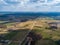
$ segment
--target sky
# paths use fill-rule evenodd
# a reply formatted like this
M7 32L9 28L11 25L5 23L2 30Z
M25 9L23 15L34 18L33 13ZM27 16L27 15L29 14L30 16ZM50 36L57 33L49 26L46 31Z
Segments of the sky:
M0 0L0 12L8 11L13 12L60 12L60 0Z

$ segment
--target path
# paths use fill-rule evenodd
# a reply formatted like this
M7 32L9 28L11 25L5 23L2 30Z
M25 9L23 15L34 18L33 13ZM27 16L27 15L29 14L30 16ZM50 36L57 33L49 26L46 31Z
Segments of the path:
M23 41L24 41L27 36L31 31L34 27L36 23L36 21L33 21L33 23L30 29L27 34L21 42L19 42L19 45L21 45Z

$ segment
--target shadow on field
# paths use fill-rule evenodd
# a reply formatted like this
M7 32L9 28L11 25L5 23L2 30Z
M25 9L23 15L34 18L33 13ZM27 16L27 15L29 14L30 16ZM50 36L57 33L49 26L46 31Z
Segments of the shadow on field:
M25 45L30 45L28 44L33 45L35 45L36 42L42 38L43 37L39 34L34 33L36 32L30 32L27 36Z
M60 45L60 40L56 41L54 41L58 44L56 45Z
M48 38L50 39L46 38L42 39L44 38L40 35L42 34L37 34L34 32L30 32L27 36L27 38L25 40L25 45L60 45L60 40L56 41L55 41L50 38ZM29 42L30 42L30 43L29 44Z

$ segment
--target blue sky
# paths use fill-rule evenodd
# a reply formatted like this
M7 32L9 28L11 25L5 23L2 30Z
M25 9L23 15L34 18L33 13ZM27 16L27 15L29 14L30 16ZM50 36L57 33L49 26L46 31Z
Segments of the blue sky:
M60 12L60 0L0 0L0 12L5 11L18 12Z

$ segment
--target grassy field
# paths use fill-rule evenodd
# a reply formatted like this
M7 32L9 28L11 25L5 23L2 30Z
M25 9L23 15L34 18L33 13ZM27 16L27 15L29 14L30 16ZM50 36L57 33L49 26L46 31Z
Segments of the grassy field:
M60 38L60 29L49 29L49 26L47 22L56 22L57 21L58 22L60 20L37 20L37 22L34 27L32 31L33 32L37 33L35 34L39 34L43 37L42 38L41 40L37 40L35 45L59 45L60 41L59 42ZM22 45L25 45L25 42L23 42Z
M58 31L47 30L45 29L43 30L39 29L35 29L31 31L37 33L35 34L40 34L42 37L42 39L36 41L35 45L59 45L59 42L58 42L60 39L60 30ZM25 45L24 41L22 44L23 45Z
M33 30L31 31L37 33L35 34L39 34L43 37L42 38L41 40L37 40L36 43L36 45L59 45L60 35L60 29L54 29L56 30L50 29L48 27L49 27L48 22L56 22L56 20L36 20L37 23L35 24ZM18 45L20 41L22 41L25 37L25 36L31 27L33 22L34 21L26 21L28 22L17 23L19 24L12 23L8 23L6 24L9 29L11 28L9 27L14 27L11 29L16 29L17 28L21 30L18 30L12 31L8 33L5 35L5 39L12 40L12 43L8 45ZM29 29L28 29L24 27L29 27ZM24 43L21 45L26 45ZM26 29L21 29L21 28L25 28ZM59 21L58 19L57 22ZM12 26L12 24L13 24L13 25ZM14 26L14 24L15 24L15 25ZM47 28L46 28L46 27L47 27Z
M11 42L12 43L8 45L15 45L20 44L18 43L24 39L26 34L27 34L29 30L27 29L23 29L25 30L18 30L10 32L7 34L6 34L4 38L7 40L13 41Z
M60 30L55 30L55 31L48 29L37 29L39 28L33 30L33 33L34 31L37 35L37 33L41 35L42 35L42 39L41 40L37 40L36 45L60 45L56 43L56 42L60 40Z
M13 23L4 23L4 21L0 21L0 23L2 23L2 25L7 26L7 28L5 28L3 27L3 28L0 28L1 30L0 34L3 34L5 36L2 38L6 40L10 40L11 42L9 45L18 45L20 41L22 41L25 38L25 36L28 33L29 29L26 29L26 28L25 29L20 29L20 27L25 27L29 25L24 26L24 24L22 22L23 26L21 26L19 25L20 23L16 24L16 22L13 22ZM17 27L14 27L17 25L19 27L19 29L15 30L12 29L12 26L13 28L17 28ZM11 31L8 31L8 30L11 30ZM4 30L6 30L5 32ZM8 32L6 33L6 32ZM19 26L18 25L19 25ZM3 31L2 30L3 30ZM3 32L3 33L2 33Z

